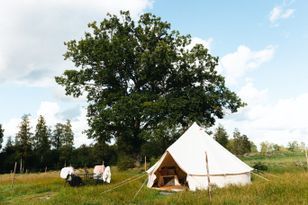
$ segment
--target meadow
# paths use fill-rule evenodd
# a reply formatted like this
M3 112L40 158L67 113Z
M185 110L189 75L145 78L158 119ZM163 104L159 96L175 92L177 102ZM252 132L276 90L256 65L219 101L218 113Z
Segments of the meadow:
M304 168L306 160L303 153L289 153L285 154L279 154L272 156L258 156L243 157L242 159L251 166L257 162L261 162L270 168L264 173L257 173L268 179L269 181L263 179L255 175L252 176L252 184L245 186L230 186L222 189L216 188L212 191L212 201L210 202L208 196L207 191L201 191L193 192L187 191L176 193L167 193L143 187L134 199L135 194L146 180L146 176L141 169L134 169L126 171L118 171L116 167L112 167L112 184L96 184L91 180L85 180L86 185L77 188L73 188L66 185L63 180L59 178L59 172L53 172L30 174L17 174L14 185L12 185L12 175L8 174L0 175L0 204L21 204L25 205L30 204L82 204L86 205L113 204L162 204L229 204L263 204L308 204L308 173ZM125 180L139 174L140 178L116 189L107 192L105 191L115 188L117 184Z

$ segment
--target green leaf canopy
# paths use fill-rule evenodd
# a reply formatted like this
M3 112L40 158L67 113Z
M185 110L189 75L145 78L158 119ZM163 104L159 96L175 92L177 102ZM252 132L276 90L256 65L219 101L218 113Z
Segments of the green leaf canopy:
M204 126L210 126L214 124L216 118L223 118L225 109L235 113L239 107L244 105L238 96L226 87L224 77L217 73L218 58L211 55L203 45L197 44L191 49L187 49L191 42L191 37L182 35L177 31L170 30L170 24L153 15L148 13L141 15L138 21L133 21L128 12L121 12L120 16L110 15L100 23L95 22L89 24L90 31L79 41L73 40L66 43L67 49L64 59L69 59L75 64L76 68L72 70L66 70L62 76L56 77L56 82L65 87L67 95L78 97L86 93L88 104L88 121L90 128L88 132L89 137L104 143L115 139L119 149L125 153L138 154L142 145L147 141L156 138L155 133L162 133L167 138L180 129L186 129L194 120Z

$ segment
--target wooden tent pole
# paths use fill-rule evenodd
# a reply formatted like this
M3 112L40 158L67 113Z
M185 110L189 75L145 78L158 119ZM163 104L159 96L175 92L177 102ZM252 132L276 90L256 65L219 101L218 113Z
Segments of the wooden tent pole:
M211 189L210 180L210 176L208 162L208 157L207 152L205 152L206 166L207 174L208 188L208 192L210 203L211 201Z

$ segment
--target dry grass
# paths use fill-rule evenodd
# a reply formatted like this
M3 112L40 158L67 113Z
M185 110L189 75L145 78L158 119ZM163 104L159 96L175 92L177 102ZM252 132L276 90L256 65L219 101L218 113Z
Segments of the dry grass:
M30 204L86 204L90 205L99 204L182 204L209 204L208 196L206 191L191 192L187 191L168 195L163 195L158 191L144 187L133 202L133 197L145 179L145 176L133 182L107 193L102 192L114 187L118 183L128 178L141 173L135 170L121 172L114 168L112 170L113 177L111 185L95 185L92 181L88 181L86 186L75 188L64 186L64 182L59 177L58 172L51 172L39 174L31 174L17 175L14 187L11 183L11 175L0 175L0 204L21 204L25 205ZM241 187L232 186L222 189L217 189L213 190L213 199L211 204L279 204L308 204L308 173L295 167L293 162L291 164L289 159L283 159L275 161L275 166L279 166L279 162L283 164L283 168L271 167L270 172L264 175L271 181L266 181L260 178L254 177L251 185ZM275 172L278 168L279 172Z

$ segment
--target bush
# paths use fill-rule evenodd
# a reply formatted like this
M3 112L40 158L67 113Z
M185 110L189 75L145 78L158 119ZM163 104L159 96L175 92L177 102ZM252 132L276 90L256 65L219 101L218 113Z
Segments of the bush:
M268 166L261 162L258 162L254 164L253 167L255 169L258 171L267 171L268 170Z
M135 161L132 157L128 156L123 156L119 157L119 159L117 165L119 170L126 170L130 168L134 168Z

